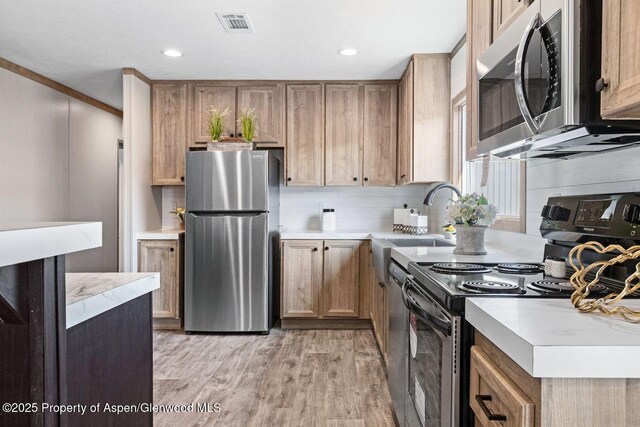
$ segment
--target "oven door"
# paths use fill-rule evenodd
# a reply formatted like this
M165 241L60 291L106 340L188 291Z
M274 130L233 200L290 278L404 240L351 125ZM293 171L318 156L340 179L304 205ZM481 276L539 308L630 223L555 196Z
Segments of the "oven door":
M408 390L409 397L406 417L408 427L428 427L457 426L459 422L459 378L458 359L459 327L460 317L451 315L409 277L403 286L402 291L404 301L410 312L409 319Z
M513 155L527 150L531 141L548 136L541 134L561 128L565 123L562 107L561 46L562 10L558 10L554 15L544 21L540 13L540 1L534 1L524 13L482 54L477 63L478 79L478 136L478 154L488 153Z

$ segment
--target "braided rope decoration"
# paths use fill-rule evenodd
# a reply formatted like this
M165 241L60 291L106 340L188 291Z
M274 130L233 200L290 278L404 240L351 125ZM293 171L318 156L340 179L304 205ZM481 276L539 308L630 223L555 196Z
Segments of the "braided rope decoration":
M616 306L623 298L640 289L640 261L636 265L635 272L626 279L624 289L619 293L612 293L597 299L587 299L591 288L599 281L602 274L608 267L630 260L636 260L640 259L640 244L626 249L619 245L613 245L605 246L598 242L592 241L574 247L569 254L569 262L575 271L570 278L570 282L576 289L571 296L571 303L582 312L592 312L597 311L608 316L619 315L629 322L640 323L640 311L635 311L623 306ZM584 249L592 250L600 254L611 253L618 253L618 255L608 260L598 261L585 266L581 259ZM588 273L595 271L595 278L589 282L586 278Z

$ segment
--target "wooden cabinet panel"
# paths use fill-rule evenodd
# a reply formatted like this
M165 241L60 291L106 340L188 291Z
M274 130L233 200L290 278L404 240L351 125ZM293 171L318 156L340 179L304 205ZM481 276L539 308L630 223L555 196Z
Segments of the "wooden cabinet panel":
M287 85L287 120L286 181L286 185L297 186L323 186L324 164L323 101L322 85Z
M181 282L180 275L180 248L179 241L175 240L140 240L138 243L138 268L140 272L160 272L160 288L152 292L152 296L153 318L180 319L180 286Z
M360 247L360 281L359 288L360 286L359 305L359 318L364 319L370 319L370 311L371 307L370 302L370 292L371 290L370 281L375 279L375 271L372 262L372 250L370 241L363 241Z
M640 2L636 1L610 0L603 0L602 77L607 85L601 94L601 116L606 119L640 119L640 28L637 24L640 19Z
M236 124L236 86L208 85L194 85L194 99L192 112L191 114L193 122L192 129L192 137L189 145L205 144L211 141L210 135L208 130L209 124L209 114L206 112L215 107L221 111L228 107L230 112L225 119L225 125L229 133L234 133Z
M375 273L372 269L369 280L370 294L370 314L375 338L382 354L385 364L387 363L387 346L389 323L388 298L388 290L385 285L378 281Z
M492 32L494 40L505 29L522 13L524 12L531 3L532 0L493 0L493 27Z
M477 346L473 346L471 350L470 387L470 405L480 425L487 427L496 425L496 421L500 421L500 425L511 427L534 427L535 417L534 404L512 380ZM490 415L501 416L502 420L493 420L489 418Z
M466 159L470 160L477 157L477 142L479 138L478 129L479 118L478 109L478 88L476 64L479 57L491 44L493 32L492 25L492 0L467 0L467 75L466 79L467 83L467 107L469 105L467 117L467 136Z
M311 317L315 318L319 316L319 297L322 286L323 264L323 241L292 240L283 242L282 264L282 295L281 314L283 318L291 317L295 318L306 317Z
M361 241L338 240L325 241L324 254L324 276L322 296L322 317L359 317L359 285L360 281L359 272L359 253Z
M398 139L397 184L402 185L411 182L413 178L412 159L413 131L413 72L414 64L411 60L400 83L399 90L399 108Z
M363 185L382 186L394 186L396 182L397 125L397 109L398 89L396 85L364 85L364 116L363 120L364 134L363 151L364 155L363 164Z
M449 180L450 152L450 59L448 54L427 54L423 55L414 55L413 133L413 171L412 182L428 182L445 181Z
M179 185L184 184L185 154L187 147L187 85L183 83L176 84L153 84L152 90L152 185Z
M285 143L284 121L285 117L284 104L284 84L279 84L275 85L249 86L238 86L238 104L237 117L240 117L240 113L243 108L254 108L257 121L254 141L260 145L266 142L265 146L284 147ZM241 126L236 126L236 132L242 132Z
M361 108L360 85L326 85L326 107L325 146L326 152L325 181L326 185L349 186L359 186L361 177Z

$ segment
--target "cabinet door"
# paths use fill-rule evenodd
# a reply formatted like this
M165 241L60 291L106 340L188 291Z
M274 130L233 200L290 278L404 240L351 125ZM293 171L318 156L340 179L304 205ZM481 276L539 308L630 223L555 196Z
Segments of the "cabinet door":
M640 1L603 0L602 55L602 77L607 85L601 94L601 116L606 119L640 119L640 28L637 24L640 19Z
M257 144L268 143L264 146L283 147L285 146L284 126L284 87L281 83L277 85L251 86L238 86L238 104L237 117L240 117L241 110L245 108L251 108L255 109L256 121L256 130L254 140ZM242 126L236 125L236 133L242 132Z
M467 83L467 100L468 110L467 121L467 136L466 159L470 160L477 157L478 125L479 121L478 102L477 60L482 53L489 47L492 42L492 28L491 24L492 10L492 0L468 0L467 5L467 75L466 79Z
M535 411L534 404L520 388L477 346L473 346L471 350L470 385L470 394L469 399L471 407L479 424L486 427L497 425L512 427L534 427ZM489 417L502 417L499 424Z
M291 240L283 242L282 263L282 286L281 290L282 308L281 314L283 318L317 318L319 314L319 296L322 285L323 261L322 241Z
M423 54L414 56L413 77L413 145L411 182L428 182L445 181L449 180L450 152L450 107L451 103L450 86L450 59L448 54Z
M530 4L532 0L493 0L493 29L492 31L494 40L505 29L522 13L525 11Z
M361 118L360 85L326 85L326 158L325 177L326 185L347 186L361 186Z
M322 317L359 317L359 251L362 241L334 240L325 242L324 253L324 277L322 293Z
M152 89L152 164L152 184L157 185L177 185L184 184L184 176L185 154L187 147L187 84L153 84Z
M287 125L286 176L287 185L296 186L322 186L324 169L323 98L321 84L316 85L288 85L287 90Z
M169 318L178 319L180 316L179 306L180 296L179 261L180 257L179 252L179 245L177 240L140 240L138 243L139 272L160 272L160 287L152 293L153 318Z
M191 145L204 144L211 141L210 135L208 130L209 126L209 116L208 111L214 108L222 111L227 108L231 111L225 118L225 127L228 133L235 133L236 119L236 86L194 85L194 98L192 115L193 121L192 130L193 134L190 143Z
M398 152L397 181L398 185L403 185L412 181L412 166L413 126L413 61L411 61L401 81L399 88L399 112L398 135Z
M364 85L364 137L363 152L364 156L363 167L363 175L364 185L379 186L394 186L396 182L397 125L397 85Z

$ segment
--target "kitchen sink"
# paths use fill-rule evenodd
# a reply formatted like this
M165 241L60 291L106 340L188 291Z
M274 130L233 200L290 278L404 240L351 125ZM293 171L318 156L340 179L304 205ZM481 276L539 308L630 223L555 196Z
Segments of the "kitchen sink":
M377 274L378 280L388 282L388 274L387 270L391 257L391 250L395 247L454 247L456 243L442 239L431 237L406 237L404 238L391 238L387 239L381 238L374 238L372 241L372 246L373 264Z

